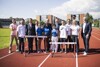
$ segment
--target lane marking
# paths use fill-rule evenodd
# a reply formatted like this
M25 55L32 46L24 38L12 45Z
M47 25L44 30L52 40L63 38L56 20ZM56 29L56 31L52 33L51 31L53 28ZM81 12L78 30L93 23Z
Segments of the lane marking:
M2 57L0 57L0 60L9 56L15 53L15 52L8 54Z
M99 38L93 35L92 36L98 40L100 40Z
M7 55L0 57L0 60L5 58L9 56L14 54L15 52L11 53L10 54L8 53ZM25 48L27 48L26 46Z
M41 64L37 67L41 67L48 58L50 57L51 53L40 63Z
M78 67L78 56L76 52L76 67Z
M92 32L92 33L96 34L100 36L100 34Z

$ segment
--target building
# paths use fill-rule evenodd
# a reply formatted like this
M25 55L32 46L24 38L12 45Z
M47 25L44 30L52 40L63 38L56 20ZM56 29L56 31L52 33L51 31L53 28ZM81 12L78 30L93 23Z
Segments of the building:
M76 19L76 21L78 21L81 25L83 22L83 17L85 17L85 14L67 14L67 19L74 20L72 19Z
M51 22L51 24L55 23L55 21L56 17L59 21L59 23L63 20L55 16L51 15L37 15L36 18L39 22L41 21L45 22L48 18L50 24Z
M5 18L0 18L0 27L7 28L8 28L12 21L11 19Z
M0 27L7 28L9 28L9 26L12 22L12 19L10 18L0 18ZM16 22L18 25L23 18L13 18L16 19Z

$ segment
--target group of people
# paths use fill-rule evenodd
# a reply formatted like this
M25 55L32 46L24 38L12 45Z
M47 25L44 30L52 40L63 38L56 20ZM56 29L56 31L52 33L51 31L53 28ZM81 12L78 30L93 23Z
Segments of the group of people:
M12 24L10 24L11 33L10 38L10 42L9 53L13 52L12 51L12 43L15 37L16 45L16 51L23 53L25 51L24 47L25 49L24 43L25 41L23 40L26 40L27 38L28 44L28 53L34 52L33 51L33 40L35 41L36 51L38 53L42 52L41 48L42 38L34 37L28 37L25 39L26 34L27 35L32 36L46 36L48 37L44 38L44 53L46 53L52 51L52 54L58 52L58 51L67 53L69 51L73 51L75 46L70 44L69 45L69 50L68 48L68 44L59 44L61 45L54 43L56 44L51 44L51 46L49 42L76 42L76 53L80 52L79 51L79 41L80 35L81 33L84 43L85 50L83 55L87 55L89 48L89 42L91 34L92 28L91 24L88 21L86 17L84 17L84 21L82 25L82 27L81 27L78 25L76 20L75 19L73 20L68 19L65 23L65 21L61 21L61 24L59 24L59 20L57 19L56 19L54 24L50 24L48 18L46 21L44 25L42 25L37 21L36 20L34 25L32 22L32 19L30 18L29 17L28 24L25 24L25 22L23 18L19 25L16 24L16 20L14 19L12 19ZM18 41L19 39L19 43Z

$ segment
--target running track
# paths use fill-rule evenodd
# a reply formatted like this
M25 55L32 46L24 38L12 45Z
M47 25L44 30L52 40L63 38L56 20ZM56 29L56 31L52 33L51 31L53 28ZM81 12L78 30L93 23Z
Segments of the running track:
M51 55L50 53L46 54L42 53L39 54L35 53L27 55L27 57L24 57L24 55L19 53L16 53L15 50L15 46L13 47L13 51L15 51L11 54L8 54L8 48L2 49L0 51L0 67L9 67L7 66L12 67L100 67L100 34L99 36L100 32L100 29L96 28L93 28L92 32L92 36L90 40L90 47L89 54L86 56L81 55L84 53L82 51L84 47L83 42L80 36L79 44L80 42L80 47L81 51L77 57L77 54L70 53L72 52L66 54L62 53L60 53L54 54L56 55L52 58L51 59ZM26 45L26 50L27 48L27 47ZM25 44L27 45L27 43Z

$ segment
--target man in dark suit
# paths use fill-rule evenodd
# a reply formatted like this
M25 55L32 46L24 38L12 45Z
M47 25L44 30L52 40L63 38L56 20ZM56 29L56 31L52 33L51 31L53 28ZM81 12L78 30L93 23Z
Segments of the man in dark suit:
M91 35L92 28L91 23L88 22L86 18L87 17L84 17L84 21L82 27L81 34L84 42L85 50L83 55L87 55L87 53L89 49L89 42Z
M36 35L35 28L35 24L32 23L32 19L30 17L29 22L26 26L26 35L32 35L30 36L35 35ZM33 38L31 37L26 38L28 39L28 48L29 52L27 53L33 52Z

